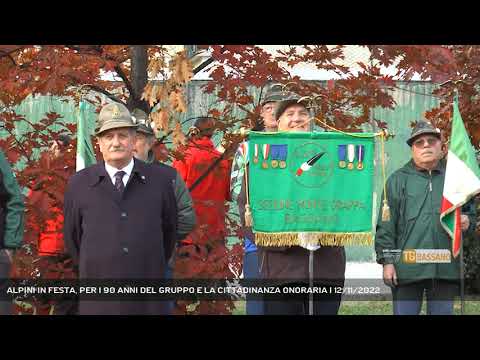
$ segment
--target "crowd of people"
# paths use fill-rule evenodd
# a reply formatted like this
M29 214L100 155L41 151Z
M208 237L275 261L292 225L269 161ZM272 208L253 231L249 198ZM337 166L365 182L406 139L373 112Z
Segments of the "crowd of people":
M244 279L265 279L282 280L285 285L309 285L304 281L309 278L309 260L313 257L313 276L315 285L326 287L344 286L346 263L345 249L341 246L310 246L268 247L255 245L255 232L245 223L246 201L249 189L246 185L245 146L241 145L221 153L211 140L217 128L216 119L209 117L198 117L188 132L188 142L181 150L182 156L170 166L155 159L153 148L156 138L149 116L140 109L128 110L123 104L111 103L101 108L95 133L103 160L74 174L69 180L65 194L63 214L64 220L63 236L66 252L77 265L79 279L169 279L174 277L175 254L179 254L179 248L194 247L201 243L208 251L225 242L227 235L226 221L227 202L235 202L238 206L244 251L242 271ZM453 314L453 298L458 295L459 263L454 259L449 263L405 264L387 256L390 251L409 249L450 249L451 240L441 226L439 215L446 167L445 150L440 131L421 119L412 132L407 142L413 158L389 177L386 188L390 217L378 216L375 243L377 262L382 265L384 282L392 289L394 314L419 314L426 293L428 314ZM24 205L21 192L9 164L0 150L0 281L5 282L9 275L15 250L22 245L24 228ZM269 132L306 132L311 130L311 114L300 96L273 86L266 93L261 102L261 117L255 130ZM247 300L246 311L247 315L334 315L339 312L342 294L334 291L316 295L310 307L309 298L276 300ZM80 301L77 314L171 314L173 305L163 301ZM475 224L475 210L469 202L462 209L462 232L472 232ZM61 139L50 149L56 157L68 139ZM0 314L12 313L11 302L1 301Z

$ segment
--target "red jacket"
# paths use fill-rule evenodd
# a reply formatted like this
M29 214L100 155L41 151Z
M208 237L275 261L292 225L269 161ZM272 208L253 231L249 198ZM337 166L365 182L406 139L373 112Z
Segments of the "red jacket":
M64 252L63 232L62 234L64 218L62 210L56 207L51 210L54 214L53 218L46 220L46 226L45 231L39 234L38 245L38 256L51 256L65 253ZM27 198L31 198L36 194L42 193L41 192L30 189L27 195Z
M40 234L39 242L38 247L38 254L41 256L45 256L63 254L64 250L63 233L62 234L64 219L63 213L59 208L55 208L57 214L55 218L51 220L46 221L47 226L46 231Z
M226 234L225 218L226 210L226 201L230 201L230 180L231 160L222 160L195 188L191 193L192 198L197 218L197 223L200 228L208 226L207 230L209 238L224 238ZM220 152L216 150L210 138L204 136L203 138L190 141L183 151L185 155L183 160L177 160L173 162L173 167L175 167L184 180L188 188L206 171L213 162L221 156Z

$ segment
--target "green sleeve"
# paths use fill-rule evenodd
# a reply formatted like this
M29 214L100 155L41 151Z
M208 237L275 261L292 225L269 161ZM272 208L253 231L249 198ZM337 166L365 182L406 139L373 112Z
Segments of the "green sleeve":
M22 245L24 232L24 214L25 206L23 196L10 166L3 153L0 150L0 168L3 180L3 185L8 196L6 204L5 231L4 234L3 244L5 248L15 249L20 247Z
M175 196L177 204L178 217L177 222L178 223L177 230L177 236L178 240L182 240L194 229L196 222L196 218L192 200L191 196L184 181L178 172L177 172L175 188Z
M399 202L395 193L395 186L393 186L394 181L392 177L390 177L387 182L387 197L390 213L390 219L385 221L382 219L383 205L383 193L380 203L379 215L377 221L375 240L375 250L378 263L382 264L385 263L394 263L393 258L391 257L385 256L385 250L393 250L397 248L397 227L399 212Z

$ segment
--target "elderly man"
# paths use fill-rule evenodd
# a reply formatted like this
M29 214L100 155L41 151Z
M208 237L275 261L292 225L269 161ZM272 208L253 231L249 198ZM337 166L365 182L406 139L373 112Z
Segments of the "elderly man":
M176 201L172 190L168 172L162 167L149 165L133 158L137 127L126 107L120 104L109 104L103 107L99 115L99 126L96 134L104 161L84 169L70 178L65 195L65 212L64 240L69 253L78 264L80 279L160 279L165 277L166 265L172 254L176 240ZM79 314L163 314L168 311L166 302L162 301L80 301Z
M134 153L135 158L151 164L155 164L165 169L170 175L171 182L173 187L177 204L178 217L177 222L177 240L182 240L192 231L195 226L195 213L193 208L192 199L184 181L176 169L160 162L156 160L152 149L155 143L155 134L151 126L152 123L148 121L148 117L146 113L139 109L132 110L132 115L136 120L138 124Z
M458 291L459 269L458 258L447 263L411 263L404 258L396 259L393 252L416 249L439 249L450 250L451 242L448 235L440 224L440 212L445 176L445 162L441 160L443 154L440 130L425 121L418 121L407 143L411 148L412 159L405 165L390 176L387 182L387 199L390 210L390 216L379 216L377 227L375 243L378 263L383 264L383 281L392 288L394 315L416 315L420 313L424 292L427 299L427 313L432 315L453 314L453 300ZM474 210L471 204L466 204L462 210L466 212L461 217L461 227L464 232L473 227L474 219Z
M251 228L246 226L244 222L246 198L245 163L247 156L248 142L243 142L239 147L234 157L231 175L231 192L232 200L238 202L238 206L240 217L242 231L244 238L243 274L245 279L256 279L260 277L258 262L258 255L257 248L254 242L254 234ZM275 105L282 97L281 88L274 85L267 90L261 102L261 118L253 129L257 131L276 132L278 125L274 115ZM254 300L247 299L246 304L246 315L264 315L264 310L263 302Z
M345 275L346 260L344 248L335 246L311 246L307 245L303 247L299 246L283 247L259 247L259 265L262 278L280 280L290 279L285 284L293 284L307 286L311 276L315 285L324 287L343 286ZM309 131L311 118L309 112L304 103L300 102L300 97L293 93L285 93L282 100L277 103L275 114L278 124L278 131ZM265 301L265 315L309 315L309 306L308 295L303 300L295 301L291 299ZM313 300L313 315L334 315L338 313L341 299L341 295L333 291L329 294L322 294ZM309 270L309 260L313 260L313 274Z

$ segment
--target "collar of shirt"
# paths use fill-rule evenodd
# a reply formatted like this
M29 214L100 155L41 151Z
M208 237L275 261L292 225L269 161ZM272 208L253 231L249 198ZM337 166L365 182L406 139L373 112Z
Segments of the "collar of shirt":
M105 162L105 168L113 184L115 185L115 174L119 171L123 171L126 173L123 177L122 180L125 186L126 186L133 169L134 165L134 161L133 158L132 158L129 164L123 168L122 169L118 169L114 167L113 167Z
M435 167L430 170L430 171L436 172L440 172L440 174L443 170L444 165L445 166L442 161L443 160L440 160ZM412 159L413 168L418 171L422 173L428 173L429 171L429 170L421 167L416 164Z

